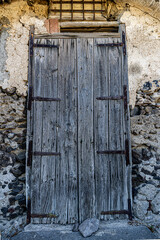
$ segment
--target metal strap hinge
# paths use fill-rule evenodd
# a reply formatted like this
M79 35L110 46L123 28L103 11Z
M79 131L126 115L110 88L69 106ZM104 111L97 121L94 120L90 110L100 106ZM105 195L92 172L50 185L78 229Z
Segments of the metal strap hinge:
M51 98L36 96L38 97L32 97L32 99L30 100L35 101L61 101L61 99L59 98Z
M29 141L28 150L28 157L27 166L31 166L32 164L32 155L33 141L31 140Z
M59 45L49 44L35 44L34 42L33 47L40 47L53 48L59 48Z
M125 84L123 88L124 94L124 107L125 113L127 111L128 105L127 91L127 87Z
M97 154L126 154L126 151L124 150L107 150L103 151L97 151Z
M57 218L58 216L59 215L51 214L31 214L31 218Z
M31 201L32 200L28 199L27 213L27 223L28 225L31 221Z
M125 145L126 159L126 165L127 167L130 163L129 156L129 141L127 138L125 141Z
M114 43L113 41L113 43L99 44L97 44L97 46L102 47L116 47L114 46L120 47L118 46L122 47L124 43L122 42L118 43Z
M29 87L28 96L28 104L27 108L30 112L31 109L32 101L32 86Z
M31 58L33 56L33 52L34 38L34 27L32 27L30 31L29 45L29 52Z
M125 33L126 32L122 31L122 37L123 49L123 53L125 57L126 54L126 38Z
M37 151L31 153L35 156L58 156L62 155L58 152L35 152Z
M123 214L127 214L129 218L129 220L132 220L132 214L131 203L131 199L128 199L128 210L118 210L104 211L101 212L101 215L110 215Z

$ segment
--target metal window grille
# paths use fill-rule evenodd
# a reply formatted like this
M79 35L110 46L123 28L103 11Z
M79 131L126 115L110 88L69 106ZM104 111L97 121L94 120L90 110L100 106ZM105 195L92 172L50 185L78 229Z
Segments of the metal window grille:
M51 0L50 5L50 10L53 17L59 18L60 21L79 21L77 20L82 21L89 20L93 21L106 20L104 14L105 16L107 5L106 0Z

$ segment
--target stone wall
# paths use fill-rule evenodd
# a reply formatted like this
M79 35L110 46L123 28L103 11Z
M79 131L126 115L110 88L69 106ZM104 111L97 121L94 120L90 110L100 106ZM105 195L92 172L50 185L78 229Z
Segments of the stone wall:
M134 210L134 215L139 219L149 224L155 225L155 226L160 224L160 80L154 80L151 82L146 82L141 89L138 90L137 93L136 103L134 108L131 112L131 123L132 143L133 167L132 171L133 179L133 196L134 202L133 206Z
M0 193L0 230L8 229L11 225L14 229L10 228L11 234L15 231L14 227L13 220L19 216L23 216L26 211L25 192L25 160L26 138L26 112L25 108L26 98L17 93L16 88L8 90L0 88L0 102L1 106L0 127L0 186L1 190ZM21 224L23 218L20 218L19 224Z

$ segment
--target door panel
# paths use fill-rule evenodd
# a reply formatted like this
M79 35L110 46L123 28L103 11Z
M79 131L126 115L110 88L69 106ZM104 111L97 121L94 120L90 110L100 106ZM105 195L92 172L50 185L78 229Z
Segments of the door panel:
M81 222L87 218L94 217L105 220L112 217L109 215L103 215L102 212L111 211L128 210L128 199L130 195L128 188L130 174L129 169L126 165L126 158L125 143L127 131L126 122L126 112L124 105L124 69L123 51L121 46L107 46L106 44L120 41L120 39L106 38L92 38L40 39L36 39L34 43L43 45L34 48L32 68L32 84L33 90L32 103L31 136L33 141L31 179L31 214L33 223L59 223L64 224L68 223ZM111 152L116 150L124 152L123 153ZM115 217L120 217L116 213Z
M80 221L84 221L84 217L89 218L95 215L95 193L94 170L94 138L93 133L94 135L93 120L94 122L93 113L94 109L93 102L93 39L82 38L77 40L77 51L78 59L77 57L78 75L78 156L79 178L79 217Z

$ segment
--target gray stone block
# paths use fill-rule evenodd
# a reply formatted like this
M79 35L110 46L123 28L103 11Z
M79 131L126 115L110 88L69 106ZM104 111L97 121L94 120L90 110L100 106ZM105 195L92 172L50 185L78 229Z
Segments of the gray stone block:
M99 220L95 218L90 218L92 219L87 219L83 222L80 224L79 229L79 230L83 237L88 237L90 236L97 231L98 231L99 225Z

